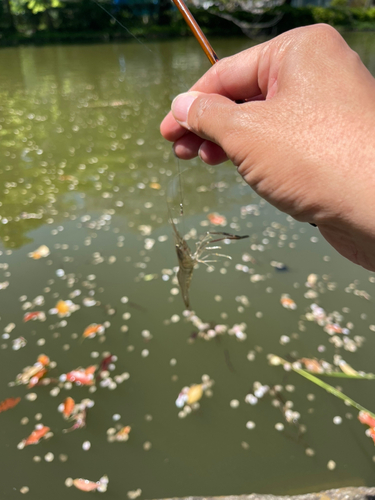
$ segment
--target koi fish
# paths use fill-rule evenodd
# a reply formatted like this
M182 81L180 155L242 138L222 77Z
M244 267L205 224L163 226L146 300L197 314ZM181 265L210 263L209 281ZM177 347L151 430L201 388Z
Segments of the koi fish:
M184 387L181 391L175 403L178 408L182 408L186 405L193 405L199 401L207 390L210 389L214 382L209 378L200 384L194 384L189 387Z
M35 428L35 429L28 437L21 441L18 446L20 450L26 446L34 444L38 444L41 439L44 438L46 439L52 436L52 433L50 433L50 428L46 426L43 426L43 424L38 424Z
M350 329L341 327L338 323L329 323L324 327L324 331L331 335L336 334L345 334L345 335L349 334L349 330Z
M129 426L124 426L126 427L122 427L116 434L114 440L119 441L127 441L129 438L129 434L131 430L131 427Z
M37 260L41 258L46 257L50 254L50 252L49 248L45 245L41 245L39 248L34 251L29 253L28 256L34 259L35 260Z
M59 300L55 306L55 308L50 309L49 312L51 314L56 314L60 317L64 317L68 316L72 313L79 309L80 307L79 305L75 304L70 300Z
M83 334L83 338L91 338L95 337L96 334L100 334L104 333L105 329L105 327L101 324L97 324L95 323L90 325L84 330Z
M218 226L225 226L227 222L227 221L226 217L219 214L215 212L216 213L209 213L207 217L211 224Z
M28 386L28 388L32 388L38 384L40 380L41 379L42 379L47 372L47 369L43 368L31 377Z
M30 321L31 320L37 320L44 321L46 320L46 316L44 312L42 311L32 311L34 312L25 313L24 316L23 321L26 322Z
M60 411L63 415L65 419L68 419L72 414L75 406L75 402L73 398L69 397L67 397L58 407L58 411Z
M8 410L14 407L20 402L21 398L19 397L15 398L11 397L6 399L1 402L0 403L0 413Z
M109 480L108 481L108 476L105 475L98 480L100 481L94 482L86 479L80 478L75 479L72 481L72 485L74 485L77 489L88 492L93 491L105 492L107 489L108 484Z
M49 365L50 361L49 357L43 354L37 358L37 362L33 366L24 368L23 372L16 377L16 383L25 385L31 382L32 377L37 376L37 374L47 366Z
M343 360L340 360L339 365L339 366L343 373L347 374L345 375L350 375L355 376L360 374L347 363Z
M371 417L367 412L361 411L360 410L358 417L359 421L363 424L367 425L372 428L375 428L375 418Z
M103 371L107 371L110 365L118 360L117 356L109 354L108 356L104 357L102 361L98 370L97 377L98 380L102 378L101 374L102 374Z
M79 368L68 373L60 376L60 381L63 382L67 381L74 382L78 385L94 385L94 374L97 368L96 364L85 369Z
M324 370L319 361L315 359L303 358L299 361L304 364L307 370L313 373L324 373Z
M297 306L293 299L290 298L288 294L283 294L281 297L280 302L283 307L287 309L295 310L297 307Z
M65 433L69 432L85 427L86 425L87 409L94 407L94 401L88 398L84 399L78 404L74 404L74 400L71 398L67 398L64 403L68 403L59 406L59 411L62 411L66 419L74 420L75 422L71 428L62 430ZM68 416L64 414L64 409L68 410L68 407L72 408ZM68 413L68 411L65 412Z
M56 305L57 313L60 315L66 315L68 312L69 314L69 305L66 301L60 300L59 300Z

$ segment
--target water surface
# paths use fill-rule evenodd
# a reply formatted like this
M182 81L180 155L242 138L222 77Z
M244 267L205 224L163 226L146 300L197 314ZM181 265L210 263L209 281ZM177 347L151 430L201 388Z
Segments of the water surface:
M84 493L64 485L66 477L95 479L109 474L108 498L126 499L126 492L142 488L142 498L252 493L298 493L349 485L373 485L374 447L356 418L357 412L297 375L268 365L267 354L274 353L290 359L313 356L331 362L337 353L356 369L372 373L375 342L374 275L353 265L335 253L314 228L294 221L259 199L240 179L230 163L211 168L197 161L178 163L157 130L175 95L187 89L210 66L193 39L146 44L122 44L8 48L1 50L0 100L1 244L0 268L1 302L0 399L21 396L20 405L0 415L0 465L2 472L1 499L19 498L21 487L28 486L30 499L79 499ZM225 231L249 235L249 239L225 245L221 251L233 259L218 258L214 271L202 265L195 270L191 290L191 306L203 321L231 326L245 322L247 338L241 341L227 334L208 341L195 337L197 330L183 316L184 307L174 277L176 258L166 199L182 233L202 235L217 228L209 224L207 215L216 212L226 217ZM112 375L130 373L130 378L112 390L100 387L92 394L87 387L63 388L53 397L50 393L56 386L30 388L12 385L17 375L43 352L58 364L49 374L56 379L63 373L100 362L104 351L119 357ZM364 337L364 344L354 352L335 347L321 327L303 317L315 301L328 312L338 311L351 329L349 338ZM272 386L280 383L284 400L292 401L307 432L300 436L296 426L288 424L268 396L253 407L244 401L256 381ZM183 387L199 382L205 373L215 381L212 398L202 397L200 409L181 419L174 401ZM87 427L65 435L62 430L70 426L56 409L68 395L79 401L90 396L96 405L88 412ZM373 410L374 381L338 381L346 394ZM347 39L374 72L374 34L352 34ZM31 433L37 422L51 427L54 437L19 451L16 445ZM211 40L221 58L251 46L250 40ZM41 294L45 304L27 310L45 310L47 321L23 322L25 304ZM108 443L106 430L118 424L131 425L130 439L124 443ZM49 313L59 300L70 299L81 307L67 319ZM105 336L81 341L83 330L92 323L106 324ZM318 274L317 297L305 297L307 275ZM49 246L50 256L35 261L27 255L41 245ZM297 304L297 310L285 310L280 303L281 294L289 294ZM23 336L28 344L18 351L12 350L12 340ZM279 273L270 262L282 262L288 269ZM90 451L82 450L84 440L92 442ZM182 195L185 216L178 217ZM30 392L37 394L35 402L24 398ZM342 416L342 424L334 426L333 417ZM44 456L53 452L54 460L46 463ZM331 459L337 464L333 471L326 467ZM284 423L284 432L276 431L275 424ZM87 299L94 299L95 305L87 308ZM61 454L69 456L65 463L58 458ZM357 291L369 293L369 301ZM256 428L245 427L250 420Z

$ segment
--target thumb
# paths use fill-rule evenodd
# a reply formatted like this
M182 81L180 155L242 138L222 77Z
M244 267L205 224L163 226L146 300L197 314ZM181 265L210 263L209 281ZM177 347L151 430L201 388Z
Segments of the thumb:
M201 138L213 142L222 147L227 154L231 152L227 148L230 142L230 137L238 128L239 123L238 117L239 105L227 98L218 94L208 94L200 92L192 91L177 96L172 103L172 113L174 118L180 125Z

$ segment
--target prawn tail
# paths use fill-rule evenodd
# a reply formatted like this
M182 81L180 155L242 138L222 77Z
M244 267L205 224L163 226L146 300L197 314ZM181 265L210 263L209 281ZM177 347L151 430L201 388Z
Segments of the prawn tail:
M185 270L180 267L177 274L177 277L181 292L182 296L186 309L190 309L189 290L193 272L193 269Z

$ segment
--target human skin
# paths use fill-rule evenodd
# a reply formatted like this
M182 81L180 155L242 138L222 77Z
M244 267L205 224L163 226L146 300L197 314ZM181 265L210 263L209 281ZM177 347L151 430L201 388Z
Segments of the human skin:
M352 51L337 31L326 25L314 25L289 31L269 41L219 61L186 93L178 96L172 103L172 110L163 120L160 129L163 136L172 142L176 156L182 159L190 159L198 156L209 165L219 164L229 158L247 183L262 197L276 207L299 221L314 223L327 241L347 259L375 272L375 81L356 53ZM234 101L247 101L239 105Z

